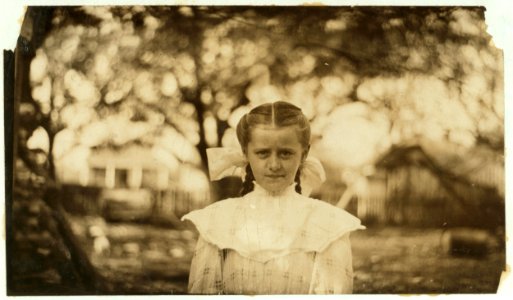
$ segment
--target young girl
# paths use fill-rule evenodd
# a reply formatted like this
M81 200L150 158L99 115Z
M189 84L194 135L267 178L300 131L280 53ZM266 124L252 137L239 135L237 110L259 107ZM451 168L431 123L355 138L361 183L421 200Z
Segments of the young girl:
M191 212L182 218L192 221L199 231L199 238L192 261L189 279L189 294L332 294L351 293L353 282L352 257L348 232L362 228L360 220L341 209L324 202L304 196L304 184L322 183L324 172L320 163L307 159L310 143L310 128L308 120L297 107L286 102L276 102L258 106L242 117L237 126L237 136L244 156L238 157L235 151L215 149L209 151L209 167L212 181L234 173L235 168L246 168L241 197L228 199L214 203L203 209Z

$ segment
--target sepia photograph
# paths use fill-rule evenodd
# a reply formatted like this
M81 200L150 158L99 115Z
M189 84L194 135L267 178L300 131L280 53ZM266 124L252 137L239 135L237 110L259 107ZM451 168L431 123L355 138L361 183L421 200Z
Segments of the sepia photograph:
M505 90L504 53L491 34L486 6L332 6L320 5L102 5L25 7L14 49L3 49L5 190L5 279L7 296L145 295L285 295L370 294L375 295L496 294L506 269Z

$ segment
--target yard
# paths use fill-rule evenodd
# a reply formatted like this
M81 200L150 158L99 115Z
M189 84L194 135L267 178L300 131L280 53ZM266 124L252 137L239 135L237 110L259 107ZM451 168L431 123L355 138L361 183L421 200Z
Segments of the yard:
M504 251L495 250L483 257L454 257L442 252L441 241L442 229L411 229L392 227L384 228L371 228L353 233L351 237L353 252L353 263L355 272L354 293L361 294L429 294L456 293L495 293L498 284L500 273L505 265ZM106 223L106 234L110 242L110 249L103 254L93 254L93 243L84 231L80 232L80 221L74 220L76 232L81 235L85 245L90 250L93 262L112 285L112 294L185 294L187 287L188 269L196 237L194 231L167 229L142 224Z
M504 251L496 250L483 257L462 256L456 257L448 255L442 251L441 242L442 230L436 229L381 228L383 229L372 229L356 232L352 235L353 263L355 272L354 293L372 294L376 293L411 294L469 293L496 293L501 272L505 267L505 256Z

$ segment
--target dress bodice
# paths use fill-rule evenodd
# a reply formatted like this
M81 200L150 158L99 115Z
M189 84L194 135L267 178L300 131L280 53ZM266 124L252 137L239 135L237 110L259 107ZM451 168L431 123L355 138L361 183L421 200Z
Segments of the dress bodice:
M341 209L324 202L297 194L292 184L280 194L272 194L255 184L255 190L242 197L226 199L185 215L182 220L191 220L198 229L200 236L192 262L189 283L189 293L212 294L223 293L232 294L265 294L350 293L352 289L352 262L349 232L358 229L363 229L359 219Z
M265 262L273 258L299 251L306 252L314 251L320 252L332 242L346 233L358 229L364 228L360 223L359 219L341 209L322 201L303 196L297 193L292 185L279 194L271 194L255 183L255 190L242 197L226 199L215 203L203 209L191 212L183 217L183 219L192 221L197 228L201 237L221 249L233 249L243 256L258 261Z

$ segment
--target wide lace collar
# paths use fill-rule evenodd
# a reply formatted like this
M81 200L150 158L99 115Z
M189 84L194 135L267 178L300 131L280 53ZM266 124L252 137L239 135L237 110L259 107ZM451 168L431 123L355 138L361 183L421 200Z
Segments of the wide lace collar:
M297 193L294 184L288 187L280 194L270 193L255 183L255 190L242 197L226 199L212 204L203 209L194 211L184 216L181 220L190 220L195 224L202 238L222 249L232 249L238 252L242 256L262 262L298 251L312 251L321 252L332 242L348 232L358 229L363 229L359 219L344 211L325 202L306 197Z

